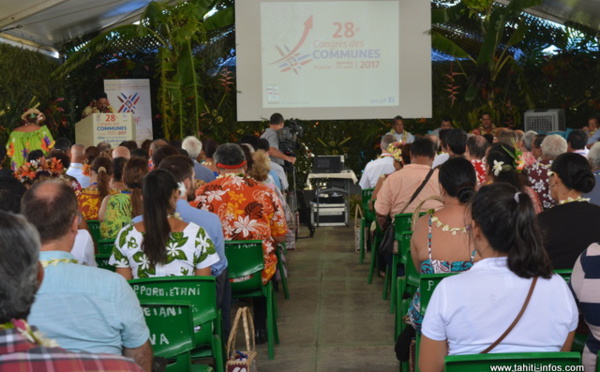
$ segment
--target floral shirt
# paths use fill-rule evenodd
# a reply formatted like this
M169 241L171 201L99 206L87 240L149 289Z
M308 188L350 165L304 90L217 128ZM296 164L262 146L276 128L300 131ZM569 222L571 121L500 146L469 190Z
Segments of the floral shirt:
M486 165L483 160L477 159L472 159L474 160L470 160L470 161L474 168L476 172L477 179L477 183L480 185L484 185L486 183L487 179L487 169Z
M121 229L131 222L132 218L132 206L131 204L130 193L122 192L111 196L110 195L106 208L104 220L100 224L100 233L102 239L115 239Z
M85 220L97 220L100 206L102 201L100 198L100 193L99 188L93 187L82 189L78 196L79 209L83 216ZM108 193L113 194L120 192L115 189L111 189Z
M215 248L204 229L193 223L189 223L183 232L172 232L166 248L167 252L167 264L153 266L141 247L144 234L136 230L133 224L129 224L119 232L110 258L108 263L119 268L132 268L133 279L141 278L171 276L183 276L194 275L196 269L206 268L219 261Z
M542 204L543 209L548 209L556 205L556 203L553 199L550 194L548 179L548 171L552 163L552 160L540 159L537 162L530 166L525 168L525 172L527 176L532 189L537 193L539 199Z
M242 175L228 174L200 187L196 192L196 198L191 204L207 211L217 214L222 223L225 240L263 240L263 254L265 265L262 275L262 280L265 285L275 273L276 269L277 259L275 254L276 244L273 237L285 236L287 231L285 212L276 194L266 186L248 176Z

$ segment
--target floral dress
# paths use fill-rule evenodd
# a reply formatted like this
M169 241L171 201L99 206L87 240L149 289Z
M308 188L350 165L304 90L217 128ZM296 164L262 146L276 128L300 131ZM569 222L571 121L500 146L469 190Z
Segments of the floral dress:
M225 240L263 240L263 256L265 264L262 274L262 282L266 284L272 278L276 271L277 258L275 253L276 245L273 237L281 237L286 235L287 229L285 212L276 194L266 186L246 175L227 174L199 188L196 192L196 198L191 204L207 211L217 214L222 224Z
M13 170L15 170L22 165L25 161L29 152L40 149L47 155L54 146L54 140L48 128L44 125L37 130L29 132L16 131L12 131L10 135L6 146L7 154L11 159L11 166Z
M104 219L100 224L100 233L102 239L115 239L121 229L129 223L130 223L133 218L132 213L132 208L130 196L130 192L123 191L120 194L110 195L106 208Z
M206 268L219 261L215 248L204 229L193 223L189 223L182 232L172 232L166 247L167 259L165 265L151 265L147 256L141 249L144 234L136 230L132 222L119 232L108 263L119 268L131 268L134 279L141 278L171 276L187 276L195 274L195 269Z
M469 261L445 261L432 259L431 241L432 225L433 217L430 213L429 217L428 234L428 254L429 258L421 263L420 274L434 274L455 272L459 272L469 270L473 265L473 261L476 253L474 250L472 253ZM408 315L408 322L415 328L417 332L420 332L423 317L420 313L420 291L418 288L409 306Z

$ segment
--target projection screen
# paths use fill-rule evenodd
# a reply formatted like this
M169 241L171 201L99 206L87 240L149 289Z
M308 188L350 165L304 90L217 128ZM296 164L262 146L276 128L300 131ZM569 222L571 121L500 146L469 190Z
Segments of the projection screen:
M266 119L274 112L279 112L287 118L297 118L306 120L390 118L399 115L410 118L431 117L431 75L430 2L425 0L355 1L351 0L301 1L242 0L235 2L236 26L237 115L239 121L254 121Z

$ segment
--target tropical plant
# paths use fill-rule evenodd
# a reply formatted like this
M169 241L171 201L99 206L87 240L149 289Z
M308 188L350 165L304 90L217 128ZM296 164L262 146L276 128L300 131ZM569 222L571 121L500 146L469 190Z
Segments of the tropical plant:
M96 53L105 52L110 49L113 43L139 39L155 44L157 51L157 70L159 82L158 97L164 133L167 139L179 138L198 133L201 119L206 107L202 94L203 78L200 73L203 62L197 57L208 41L208 31L233 24L233 9L229 7L215 7L221 0L189 0L174 3L166 1L149 3L144 12L138 25L124 25L101 34L86 43L55 71L54 76L62 77L82 65Z
M522 69L515 59L515 47L523 40L528 28L527 18L522 14L525 9L541 3L541 0L513 0L506 6L497 4L490 0L465 0L453 6L441 6L432 12L432 41L433 47L455 58L459 68L468 76L464 98L468 101L481 100L473 112L478 112L485 109L494 112L506 112L506 95L501 94L510 91L509 83L514 83L521 93L521 97L527 108L534 108L533 98ZM467 73L464 62L472 64L473 68ZM514 105L510 104L508 109L514 112ZM457 97L453 91L452 99ZM453 24L460 24L460 26L449 26Z

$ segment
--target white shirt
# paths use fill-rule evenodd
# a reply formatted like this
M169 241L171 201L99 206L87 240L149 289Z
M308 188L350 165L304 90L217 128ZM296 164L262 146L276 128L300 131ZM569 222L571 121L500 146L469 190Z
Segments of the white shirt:
M395 171L393 157L389 154L385 154L380 158L372 161L367 164L364 170L359 184L362 189L374 188L375 187L380 176L382 175L391 173Z
M81 264L94 267L97 267L94 250L93 240L89 232L83 229L79 229L75 239L73 247L71 253L77 261Z
M498 339L514 320L521 309L530 287L532 279L522 279L508 269L506 257L484 259L476 263L469 271L444 279L434 291L423 321L422 333L430 339L439 341L448 340L449 355L478 354ZM576 329L578 321L578 310L570 290L564 279L554 274L551 279L539 279L534 290L528 306L517 324L501 343L494 348L490 353L531 352L559 352L566 340L568 333Z
M441 153L440 155L436 154L432 164L432 168L434 168L434 169L439 166L446 162L449 158L449 154L447 153Z
M414 135L409 132L405 130L404 131L403 133L399 133L395 132L396 131L392 129L390 133L391 134L395 137L396 141L397 142L401 142L405 144L412 143L413 143L415 139Z
M75 178L80 184L82 188L86 188L89 187L90 183L90 177L83 174L83 165L79 163L71 163L66 173L66 174Z

